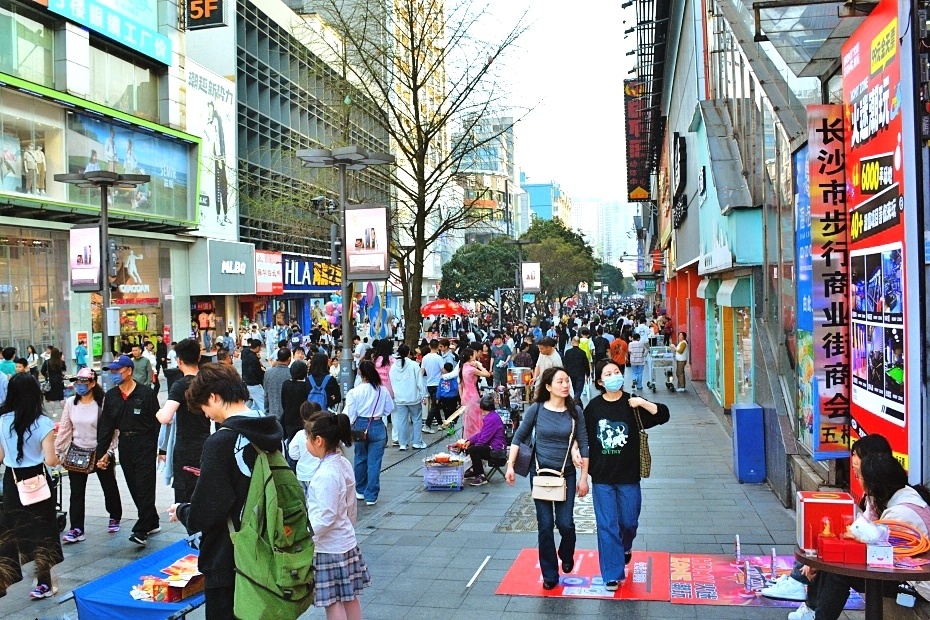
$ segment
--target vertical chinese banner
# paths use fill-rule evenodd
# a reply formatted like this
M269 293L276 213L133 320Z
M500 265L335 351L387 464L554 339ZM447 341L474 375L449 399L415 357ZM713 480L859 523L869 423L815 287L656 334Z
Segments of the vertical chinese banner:
M809 389L810 421L813 457L817 460L847 457L849 453L850 421L849 380L850 376L848 288L849 266L843 105L812 105L807 108L808 130L808 170L810 218L811 270L809 311L812 317L811 343L802 348L810 354L799 357L799 387L803 397Z
M814 322L812 306L813 284L811 223L811 202L808 155L808 146L804 146L793 155L793 168L795 172L795 221L796 309L796 365L798 391L797 408L797 431L798 439L807 450L814 454L813 392L812 387L814 367L813 341Z
M850 249L851 362L852 366L851 408L853 438L879 433L888 439L897 458L908 468L908 408L906 385L910 379L905 354L908 332L905 309L907 282L905 270L904 185L901 73L897 1L883 0L842 48L844 114L846 125L847 205L849 209Z

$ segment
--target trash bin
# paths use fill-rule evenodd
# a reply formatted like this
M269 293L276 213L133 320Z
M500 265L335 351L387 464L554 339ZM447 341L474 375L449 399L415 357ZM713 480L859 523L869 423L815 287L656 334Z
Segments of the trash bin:
M733 429L733 444L734 470L739 483L763 483L766 477L763 414L762 407L754 403L732 404L731 410Z

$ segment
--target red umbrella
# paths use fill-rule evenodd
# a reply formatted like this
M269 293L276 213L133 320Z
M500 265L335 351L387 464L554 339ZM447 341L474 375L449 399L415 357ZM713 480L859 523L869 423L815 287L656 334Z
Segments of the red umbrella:
M468 314L469 310L459 303L452 300L444 299L436 299L426 304L421 307L421 315L426 316Z

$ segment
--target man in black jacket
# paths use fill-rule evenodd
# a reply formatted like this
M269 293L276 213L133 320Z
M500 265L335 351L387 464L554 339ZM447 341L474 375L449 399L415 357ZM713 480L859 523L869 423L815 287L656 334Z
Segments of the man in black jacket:
M246 499L257 454L255 448L268 452L279 451L282 444L283 430L278 420L249 409L246 404L250 392L232 367L212 363L203 365L186 394L188 406L192 412L201 411L217 424L217 431L207 439L204 445L199 478L190 503L173 504L168 511L170 520L183 522L189 533L202 532L198 567L205 577L206 618L233 618L235 565L228 521L238 530L241 526L241 513Z
M265 399L263 386L265 369L260 359L260 355L262 343L259 339L250 339L248 348L243 350L241 354L242 370L242 379L245 383L247 387L250 399L255 408L264 413L264 403Z
M580 341L577 336L572 339L572 347L566 350L562 360L564 369L569 376L572 382L573 392L573 399L576 404L581 405L581 394L588 377L590 376L591 370L586 354L579 346Z
M160 531L158 515L155 507L157 443L160 425L155 416L160 406L153 390L133 380L134 362L129 356L122 355L103 369L109 372L109 380L112 387L106 394L98 424L96 454L100 456L96 467L103 469L113 466L113 455L108 452L115 431L119 430L120 463L131 495L138 512L138 519L129 540L140 546L146 546L148 535Z

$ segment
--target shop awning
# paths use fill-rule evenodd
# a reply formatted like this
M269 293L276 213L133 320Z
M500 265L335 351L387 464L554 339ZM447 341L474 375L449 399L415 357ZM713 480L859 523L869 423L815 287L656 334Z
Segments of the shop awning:
M703 279L699 284L697 288L697 296L702 299L715 299L719 287L720 281L716 279Z
M751 291L750 280L746 278L737 278L722 281L716 295L716 302L718 306L735 307L749 307L751 304Z

